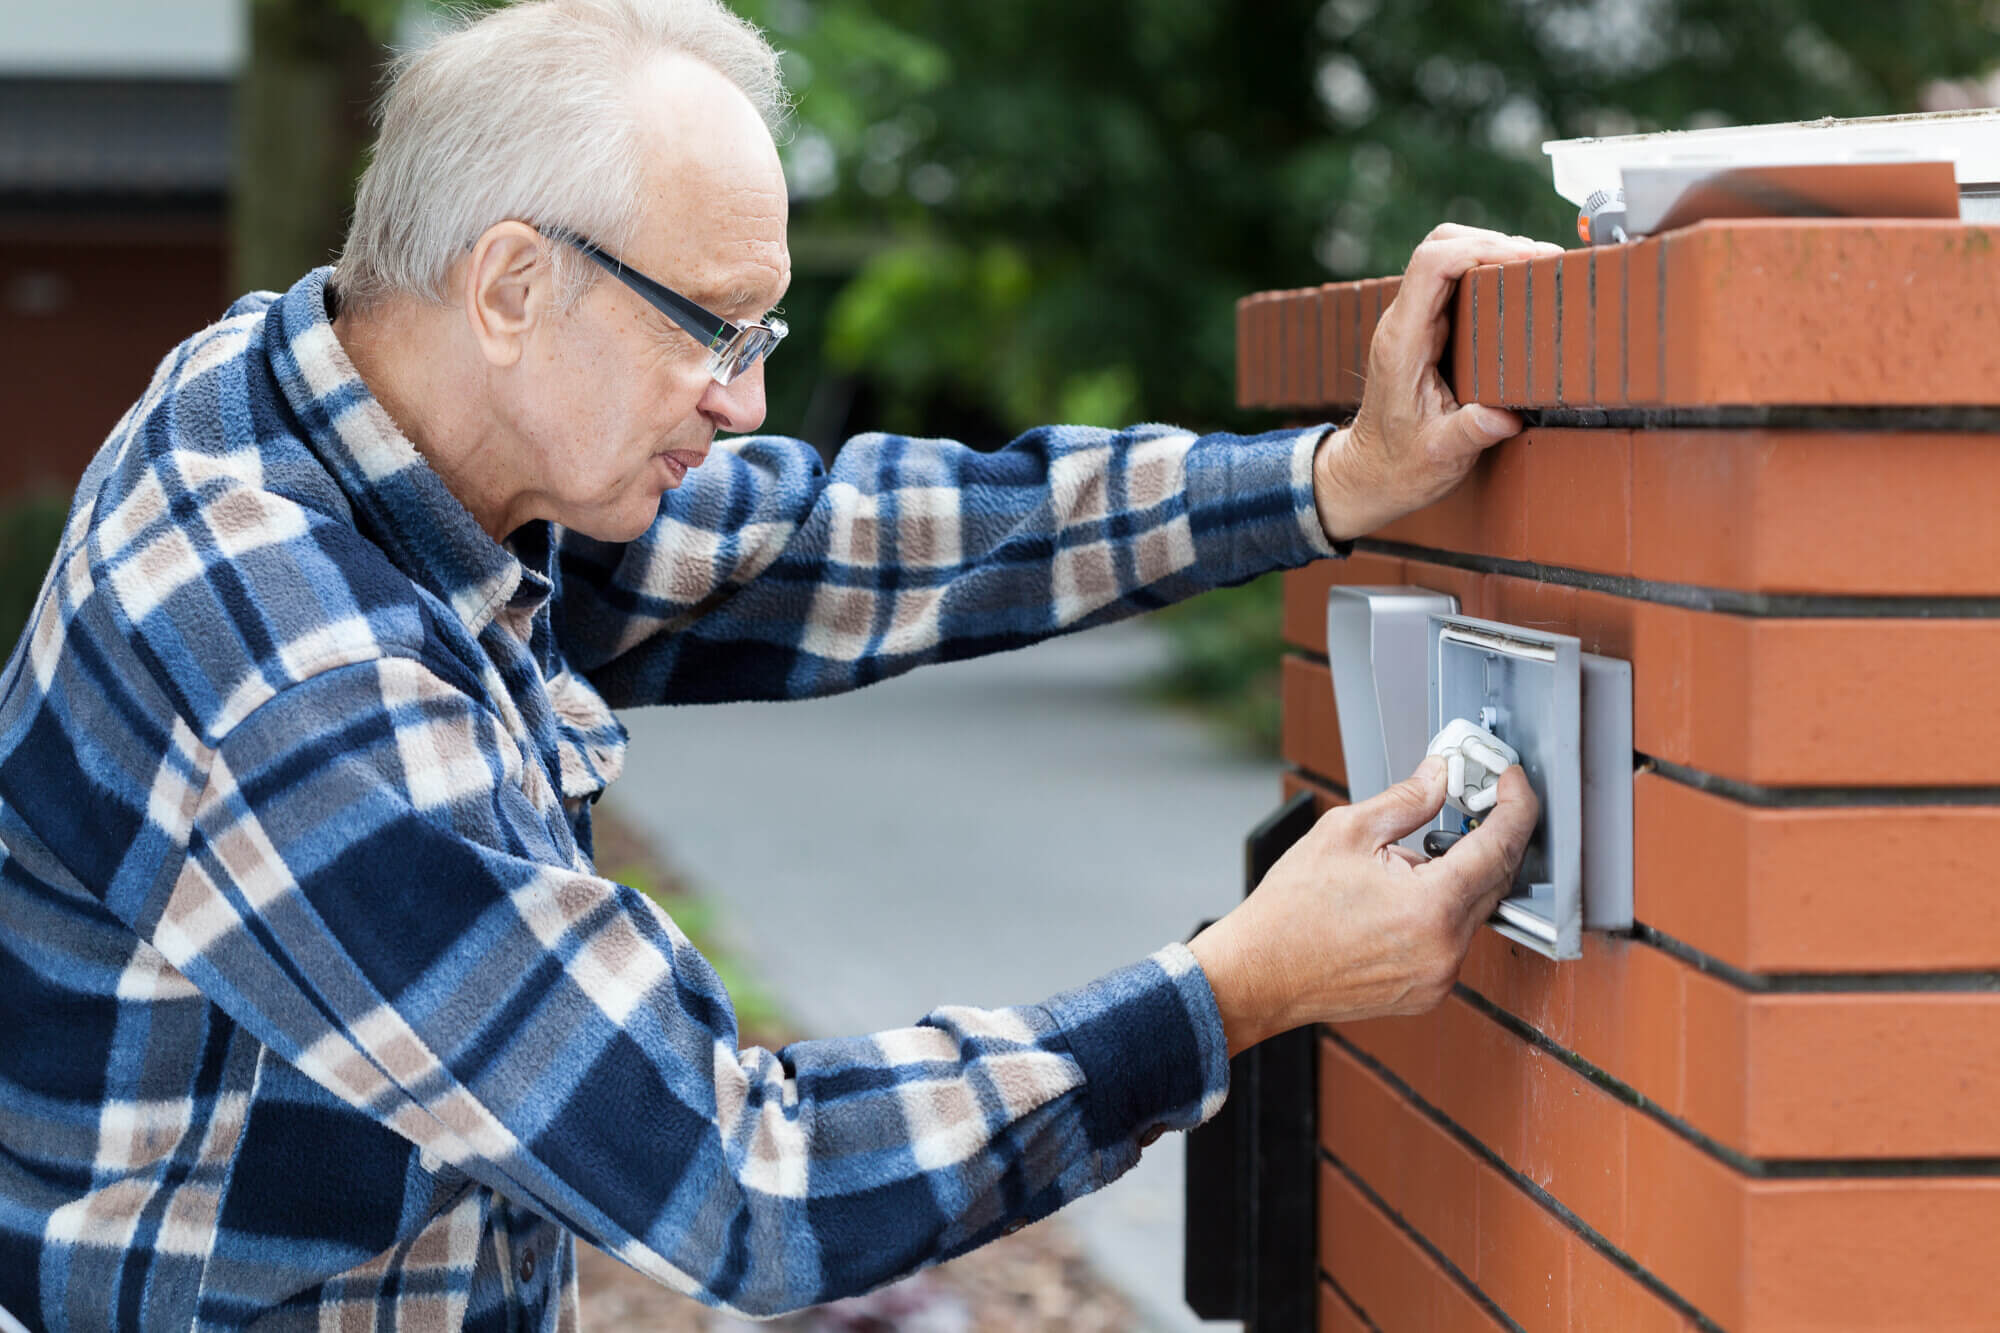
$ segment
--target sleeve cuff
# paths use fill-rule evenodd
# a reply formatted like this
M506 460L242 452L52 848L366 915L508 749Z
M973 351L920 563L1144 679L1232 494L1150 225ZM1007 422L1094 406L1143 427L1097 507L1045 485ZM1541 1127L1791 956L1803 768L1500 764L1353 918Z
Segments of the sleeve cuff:
M1219 1111L1228 1091L1229 1067L1223 1025L1209 983L1189 948L1176 942L1133 965L1050 1000L1047 1005L1084 1077L1084 1125L1091 1145L1105 1164L1104 1178L1110 1179L1136 1160L1141 1138L1148 1142L1160 1131L1191 1129Z
M1338 427L1323 425L1299 434L1293 442L1291 460L1294 512L1308 544L1320 557L1346 557L1353 549L1353 540L1336 540L1329 537L1319 517L1314 491L1313 466L1319 447Z
M1188 506L1200 566L1208 583L1218 586L1240 582L1274 568L1293 568L1324 558L1346 554L1352 543L1332 541L1321 525L1314 499L1313 461L1319 443L1332 427L1323 425L1304 431L1290 430L1249 437L1211 436L1198 442L1188 459Z

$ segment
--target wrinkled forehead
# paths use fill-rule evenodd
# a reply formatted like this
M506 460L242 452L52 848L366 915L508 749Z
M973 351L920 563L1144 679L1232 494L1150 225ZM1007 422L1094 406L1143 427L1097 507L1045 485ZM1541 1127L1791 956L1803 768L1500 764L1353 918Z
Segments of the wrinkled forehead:
M643 73L636 90L645 156L645 183L628 261L670 284L685 284L686 295L714 302L719 314L759 314L779 298L790 277L786 240L787 194L777 151L768 130L745 94L709 66L676 55L658 60Z

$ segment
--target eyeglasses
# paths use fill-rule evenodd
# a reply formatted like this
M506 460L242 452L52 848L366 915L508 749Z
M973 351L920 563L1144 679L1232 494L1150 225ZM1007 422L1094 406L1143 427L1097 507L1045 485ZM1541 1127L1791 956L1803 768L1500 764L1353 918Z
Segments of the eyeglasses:
M745 325L733 324L662 284L636 271L593 243L569 232L550 232L551 237L570 243L708 348L708 371L718 384L727 385L760 362L787 336L788 326L783 320L767 316L764 322Z

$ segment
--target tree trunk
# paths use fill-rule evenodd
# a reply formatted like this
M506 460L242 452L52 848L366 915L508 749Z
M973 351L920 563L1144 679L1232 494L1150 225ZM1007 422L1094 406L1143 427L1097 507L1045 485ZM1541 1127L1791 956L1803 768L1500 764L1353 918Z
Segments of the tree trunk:
M284 289L311 267L331 261L337 255L351 211L353 191L371 135L369 110L385 51L365 22L335 0L250 0L250 54L237 88L232 216L232 274L235 290Z

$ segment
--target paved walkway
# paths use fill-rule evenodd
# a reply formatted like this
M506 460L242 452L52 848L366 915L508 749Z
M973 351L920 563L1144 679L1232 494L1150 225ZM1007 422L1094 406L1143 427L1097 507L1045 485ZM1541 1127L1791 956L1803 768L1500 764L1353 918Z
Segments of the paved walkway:
M607 797L624 817L653 835L695 888L716 900L725 933L799 1028L813 1035L841 1035L906 1025L940 1002L991 1006L1034 1001L1140 957L1227 909L1240 894L1241 837L1278 799L1275 767L1231 756L1203 726L1139 701L1131 686L1163 659L1163 641L1142 625L1121 625L978 661L928 669L848 695L809 703L639 710L624 716L633 738L625 776ZM1123 1180L1065 1212L1093 1259L1158 1329L1200 1329L1180 1300L1182 1138L1169 1135Z

